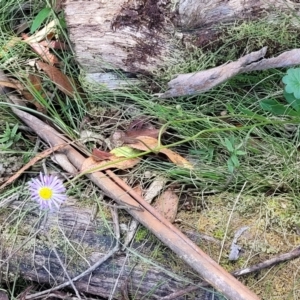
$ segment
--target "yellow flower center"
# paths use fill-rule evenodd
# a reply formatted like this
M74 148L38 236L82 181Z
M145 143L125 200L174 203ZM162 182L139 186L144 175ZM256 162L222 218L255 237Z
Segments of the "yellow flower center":
M39 189L38 193L40 197L44 200L50 200L52 198L53 194L53 190L51 188L47 187L43 187Z

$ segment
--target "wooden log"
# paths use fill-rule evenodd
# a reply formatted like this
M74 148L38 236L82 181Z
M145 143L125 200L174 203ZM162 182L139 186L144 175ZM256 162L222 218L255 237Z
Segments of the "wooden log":
M47 284L54 286L68 281L62 267L45 234L46 232L50 235L61 260L64 264L70 277L73 278L88 268L113 248L116 242L110 226L112 222L108 221L108 225L100 221L92 220L93 213L91 209L79 208L68 201L58 212L49 214L45 222L38 210L32 208L33 203L25 203L14 201L12 206L1 211L0 216L1 232L1 251L0 261L2 280L9 281L20 275L25 279ZM125 253L120 253L107 261L89 276L88 275L74 283L78 291L105 297L110 297L116 283L116 289L113 293L115 299L120 299L123 292L128 288L128 293L138 300L148 295L147 299L159 299L187 285L187 280L180 280L178 276L172 274L169 268L164 271L165 265L160 268L142 259L137 259L134 254L127 257ZM195 299L203 299L206 291L201 289L195 294ZM146 249L153 247L152 243L143 244L144 254L146 258ZM141 248L142 243L135 243L134 248ZM20 207L22 207L22 216L15 217L21 212Z
M67 0L64 9L71 40L74 45L75 54L78 61L87 73L87 78L94 81L103 83L113 87L126 83L119 74L152 74L164 66L173 62L175 56L183 57L185 49L182 47L183 41L192 37L198 45L216 37L215 29L217 24L234 22L240 20L255 19L268 16L273 20L281 11L291 11L299 16L299 1L275 0L211 0L207 1L189 0L180 0L176 2L165 0L117 0L113 1L103 0L80 1L72 0ZM118 73L111 73L110 70L118 70Z

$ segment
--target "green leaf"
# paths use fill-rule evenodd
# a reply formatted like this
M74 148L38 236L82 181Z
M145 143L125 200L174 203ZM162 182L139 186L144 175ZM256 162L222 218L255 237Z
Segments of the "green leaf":
M5 144L5 148L8 148L12 146L13 142L14 141L9 141Z
M234 171L234 167L233 163L231 159L228 159L227 164L228 169L230 173L233 173Z
M9 136L5 136L0 139L0 143L8 142L7 141L11 138Z
M293 68L295 69L291 69L287 70L287 75L284 76L282 80L286 85L285 88L285 90L287 93L294 94L295 98L300 99L300 68Z
M46 7L39 12L33 21L32 26L31 24L30 32L31 34L35 32L42 24L47 18L50 15L51 9L52 8Z
M121 146L123 147L119 147L112 150L109 152L111 153L118 157L127 157L125 158L133 157L139 155L142 151L134 149L128 146Z
M13 139L15 143L16 142L20 140L22 135L21 136L21 132L19 132L19 133L15 135Z
M230 158L230 159L235 167L239 167L240 165L238 158L236 155L232 155Z
M237 150L235 153L237 155L241 155L239 156L243 155L246 155L248 153L246 152L241 150Z
M234 148L231 141L227 138L225 138L224 142L226 147L229 152L233 152L234 150Z
M13 137L15 136L18 129L18 124L16 124L11 131L11 132L10 136Z
M300 111L300 99L295 98L294 94L290 94L285 91L284 92L283 94L288 103L297 111Z
M262 100L260 103L261 108L266 111L273 113L275 115L282 115L299 116L299 113L289 108L275 100L271 99L265 99L267 100Z
M66 21L64 17L63 17L59 19L60 27L63 29L67 29L67 26Z

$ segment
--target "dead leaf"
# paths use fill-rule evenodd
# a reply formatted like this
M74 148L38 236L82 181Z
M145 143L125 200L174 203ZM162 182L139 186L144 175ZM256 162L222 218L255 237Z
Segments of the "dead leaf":
M46 62L52 65L60 63L57 57L53 54L50 52L49 48L42 45L38 43L30 43L29 45L31 46L34 51L35 52Z
M69 77L64 74L57 68L38 60L37 64L49 77L57 86L60 90L69 96L73 97L74 95L74 90L73 86L72 81Z
M109 156L109 160L97 162L91 157L87 158L83 163L81 168L81 172L86 174L89 173L93 173L98 171L103 170L114 168L122 170L125 170L133 167L139 163L140 162L140 158L121 158L114 155Z
M35 100L35 98L32 94L31 92L26 89L24 89L21 93L24 98L36 106L37 111L42 112L40 113L46 114L46 108L42 106L39 102ZM28 80L35 91L39 92L44 96L43 91L42 93L43 88L42 87L42 83L40 79L41 78L34 74L29 74L28 76Z
M194 169L191 163L181 156L173 151L167 148L156 149L159 147L158 144L158 140L154 138L145 136L140 136L135 140L139 141L128 145L131 147L139 150L146 151L153 150L154 153L159 152L164 154L175 164L182 167L190 169Z
M32 39L28 35L23 33L22 36L22 37L26 43L27 42L32 48L42 59L43 60L52 65L60 63L57 57L53 54L50 52L49 47L47 47L37 42Z
M168 189L162 193L157 199L154 205L153 205L155 209L163 215L169 222L173 223L175 220L177 213L179 198L174 192L173 190L169 189Z
M99 161L108 160L111 155L112 157L112 154L108 152L100 150L96 148L95 147L92 151L92 155L93 159L97 162Z
M48 41L41 41L40 44L46 47L53 49L65 50L69 50L69 48L67 44L67 43L59 41L50 41L46 40Z
M66 144L61 144L46 150L38 154L32 159L24 166L12 176L3 184L0 186L0 190L4 189L5 187L13 182L22 175L22 173L32 166L37 162L42 159L48 156L52 153L66 146Z
M145 136L155 138L157 138L159 134L160 130L156 129L136 129L138 130L133 129L131 130L129 130L125 131L125 137L129 138L134 139L141 136Z
M16 89L18 90L20 86L12 82L8 81L2 81L1 79L0 84L2 86L11 88Z

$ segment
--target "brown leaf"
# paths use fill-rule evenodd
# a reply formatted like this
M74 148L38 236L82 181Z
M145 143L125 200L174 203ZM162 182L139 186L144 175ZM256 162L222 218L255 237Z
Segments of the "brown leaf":
M38 61L37 64L49 77L57 86L61 91L70 96L74 96L74 90L71 79L60 71L59 69L55 67L45 63L41 61Z
M24 166L12 176L3 184L0 186L0 190L1 190L13 182L19 177L23 174L22 173L32 166L37 162L42 159L48 156L52 153L56 151L61 148L65 147L67 145L65 144L61 144L46 150L39 154L38 154L32 159Z
M181 156L173 151L167 148L162 148L158 150L158 140L154 138L145 136L140 136L136 139L138 142L127 145L133 148L144 151L154 150L152 151L155 152L159 151L159 152L164 154L175 164L182 167L190 169L194 169L191 163Z
M44 46L39 43L31 43L29 44L32 48L42 59L43 60L48 63L52 65L60 63L57 57L53 54L50 52L49 48Z
M156 129L139 129L135 130L134 129L126 131L125 132L125 137L133 139L137 138L141 136L145 136L155 138L157 138L159 134L160 130Z
M112 155L111 153L97 149L98 148L94 148L92 152L92 156L95 161L97 162L99 161L108 160Z
M46 114L46 108L42 106L39 102L35 100L35 98L32 94L31 92L26 89L25 88L22 92L22 96L27 100L36 106L37 111L42 112L40 113ZM34 74L29 74L28 76L28 80L34 89L38 92L42 92L42 84L39 76L38 76ZM43 97L43 95L45 94L41 93Z
M20 86L17 84L10 81L5 81L1 80L0 83L1 86L7 87L19 90Z
M166 219L172 223L175 220L177 213L179 198L174 192L173 190L169 189L168 189L160 195L153 206L155 207L157 211L161 213Z
M48 41L41 41L40 44L46 47L53 49L65 50L69 50L69 48L67 44L67 43L59 41L50 41L46 40Z
M109 156L109 160L97 162L91 157L87 158L82 165L81 170L82 173L93 173L98 171L103 170L114 168L125 170L133 167L136 165L140 162L140 158L123 158L117 157L114 155Z
M49 47L47 47L38 42L34 41L30 41L30 37L28 37L28 35L23 33L22 36L22 37L31 47L42 59L43 60L52 65L60 63L57 57L53 54L50 52Z

